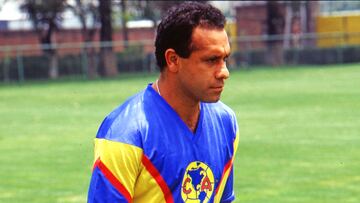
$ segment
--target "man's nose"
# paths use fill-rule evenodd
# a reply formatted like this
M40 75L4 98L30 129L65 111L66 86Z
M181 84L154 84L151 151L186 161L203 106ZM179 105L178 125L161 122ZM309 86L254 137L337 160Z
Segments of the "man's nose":
M226 65L226 62L224 62L221 67L220 69L216 74L216 78L219 79L225 79L229 78L230 75Z

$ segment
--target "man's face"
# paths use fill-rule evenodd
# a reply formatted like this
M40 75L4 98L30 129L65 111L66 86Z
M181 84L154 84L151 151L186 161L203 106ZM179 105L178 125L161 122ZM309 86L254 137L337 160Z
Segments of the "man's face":
M178 77L179 82L183 92L191 99L195 101L212 102L217 102L220 98L221 93L223 90L225 80L230 76L226 64L226 60L230 53L230 47L225 30L201 28L200 26L194 29L192 36L192 46L194 49L188 58L180 58Z

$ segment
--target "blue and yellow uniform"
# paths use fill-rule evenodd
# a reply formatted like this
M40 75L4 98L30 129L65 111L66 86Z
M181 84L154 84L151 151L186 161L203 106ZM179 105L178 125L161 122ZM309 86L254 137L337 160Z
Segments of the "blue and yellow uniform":
M232 167L238 141L236 117L232 110L221 102L213 103L201 103L200 115L196 132L192 132L164 99L152 88L150 83L145 90L134 96L107 116L101 125L95 140L95 161L88 196L88 202L134 202L138 203L183 202L230 202L234 200L233 183L233 172Z

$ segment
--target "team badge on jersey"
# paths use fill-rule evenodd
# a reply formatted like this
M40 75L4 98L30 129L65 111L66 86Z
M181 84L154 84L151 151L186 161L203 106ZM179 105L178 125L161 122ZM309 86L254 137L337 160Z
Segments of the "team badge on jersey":
M209 166L204 163L199 161L195 161L190 163L186 169L183 179L182 184L181 195L184 202L189 203L207 203L210 199L214 191L214 176L212 171Z

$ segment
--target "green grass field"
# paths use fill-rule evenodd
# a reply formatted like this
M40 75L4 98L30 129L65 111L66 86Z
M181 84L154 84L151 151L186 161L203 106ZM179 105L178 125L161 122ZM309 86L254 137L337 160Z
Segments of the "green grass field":
M302 203L360 203L360 64L321 67L271 68L250 69L232 72L222 99L226 103L236 111L240 128L240 141L235 166L235 190L238 202L253 203L279 203L283 202ZM19 202L47 203L62 202L85 202L93 160L93 139L102 120L109 112L121 103L129 96L144 88L148 82L154 81L156 76L132 75L128 77L122 76L114 80L43 82L33 82L20 85L0 85L0 202L8 203Z

